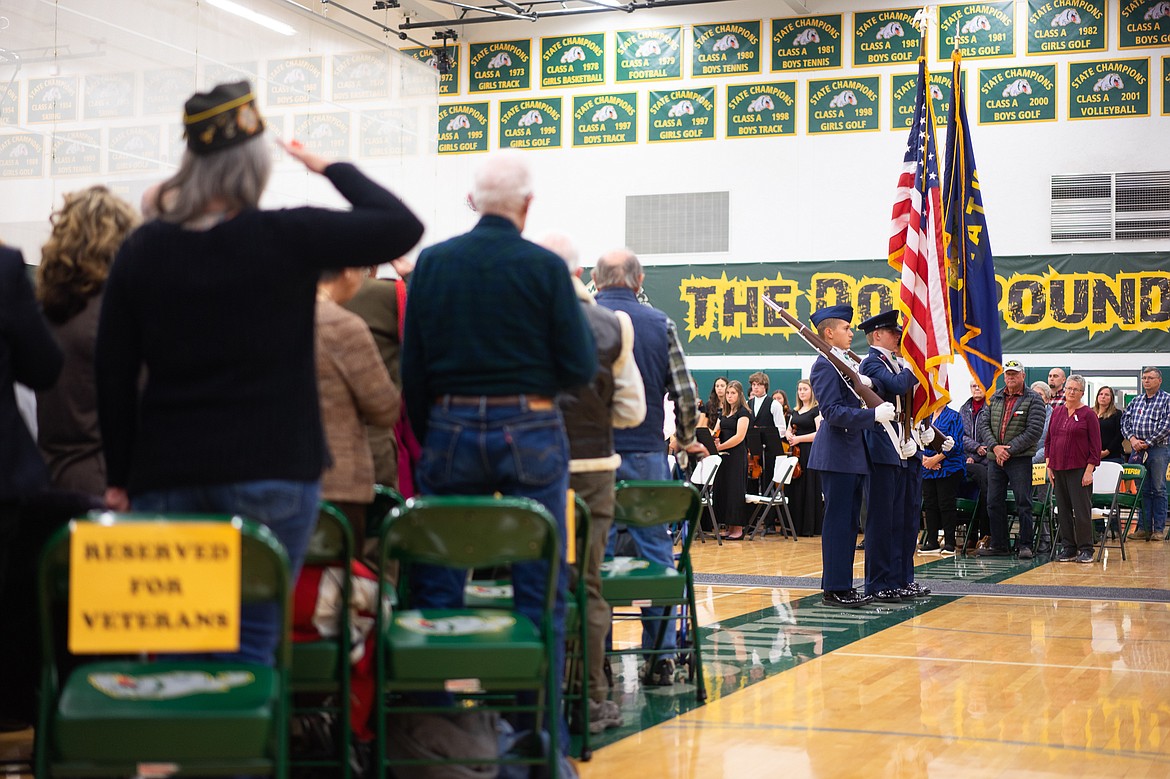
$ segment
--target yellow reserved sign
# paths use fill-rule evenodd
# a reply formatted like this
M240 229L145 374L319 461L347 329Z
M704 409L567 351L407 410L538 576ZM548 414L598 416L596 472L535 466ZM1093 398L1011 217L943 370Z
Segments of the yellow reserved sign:
M1032 467L1032 486L1041 486L1045 484L1047 480L1047 465L1044 463L1034 463Z
M239 530L226 522L127 522L111 525L78 521L73 528L70 551L69 648L75 654L166 652L238 651L239 645L241 550Z

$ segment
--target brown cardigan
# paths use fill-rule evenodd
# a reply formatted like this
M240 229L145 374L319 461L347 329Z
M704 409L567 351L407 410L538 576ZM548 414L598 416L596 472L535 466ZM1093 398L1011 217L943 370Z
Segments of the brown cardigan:
M322 497L327 500L367 503L373 499L374 467L365 425L369 424L390 429L396 422L401 408L400 392L391 381L369 329L361 318L327 299L319 298L316 309L316 360L322 419L332 463L322 474Z

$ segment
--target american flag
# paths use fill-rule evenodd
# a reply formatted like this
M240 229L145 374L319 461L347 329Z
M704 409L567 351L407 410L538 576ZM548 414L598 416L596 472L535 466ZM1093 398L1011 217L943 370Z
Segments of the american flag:
M942 216L932 103L928 97L928 80L925 59L920 58L915 112L908 139L893 210L889 248L889 264L901 274L898 305L906 321L902 339L902 352L907 364L920 381L913 394L912 415L917 423L950 400L947 378L947 365L952 359L947 287L942 240Z

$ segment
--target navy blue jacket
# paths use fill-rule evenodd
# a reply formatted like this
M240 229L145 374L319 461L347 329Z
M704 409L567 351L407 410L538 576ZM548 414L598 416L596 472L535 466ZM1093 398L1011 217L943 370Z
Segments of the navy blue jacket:
M895 374L887 363L884 354L872 346L870 351L861 362L860 372L873 380L875 392L885 401L896 404L900 396L905 403L905 396L917 383L917 379L909 369L904 369L899 373ZM882 464L903 466L905 462L894 448L884 427L878 426L877 428L866 432L865 439L873 461ZM899 422L890 423L896 432L901 432Z
M874 411L862 408L859 400L825 357L818 355L810 374L810 380L823 420L810 455L809 467L815 470L861 474L869 473L870 467L866 448L863 444L863 431L874 429Z

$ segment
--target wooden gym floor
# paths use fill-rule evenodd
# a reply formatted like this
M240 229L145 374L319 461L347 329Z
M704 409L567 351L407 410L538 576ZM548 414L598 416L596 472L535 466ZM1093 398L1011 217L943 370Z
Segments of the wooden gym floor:
M758 541L693 546L709 702L696 708L691 685L641 689L632 660L621 667L617 693L627 724L601 737L591 762L578 764L582 777L641 776L659 778L834 777L1013 777L1170 777L1170 542L1127 544L1127 562L1112 548L1103 562L1089 565L994 558L917 557L918 578L940 593L926 600L850 611L824 608L814 587L820 572L820 539L785 540L773 535ZM855 575L863 576L863 552L857 552ZM617 640L635 640L635 634L624 629Z

